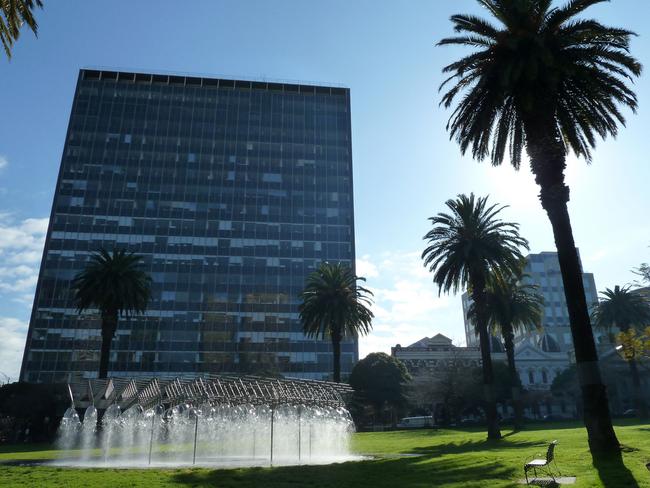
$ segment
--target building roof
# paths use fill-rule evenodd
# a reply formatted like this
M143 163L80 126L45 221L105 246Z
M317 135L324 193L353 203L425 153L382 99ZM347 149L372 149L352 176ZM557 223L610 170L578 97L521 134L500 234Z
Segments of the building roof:
M637 293L647 300L650 300L650 286L646 287L643 287L634 289L633 291Z
M408 346L409 348L414 347L427 347L431 345L451 345L453 340L439 333L429 338L425 337L414 343Z
M538 347L542 349L543 351L548 352L561 352L560 346L556 340L549 334L544 334L538 341Z
M277 91L299 93L312 95L317 94L337 95L349 93L349 88L331 83L259 79L260 80L249 79L243 80L230 78L187 74L183 73L167 73L160 71L155 72L127 71L100 68L96 69L83 68L79 71L84 80L108 80L118 82L171 85L178 86L197 86L217 88L235 88L251 90Z

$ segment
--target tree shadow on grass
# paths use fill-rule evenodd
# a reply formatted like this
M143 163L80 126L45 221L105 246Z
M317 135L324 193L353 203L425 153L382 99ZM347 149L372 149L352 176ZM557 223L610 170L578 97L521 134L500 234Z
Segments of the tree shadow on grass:
M564 422L542 422L526 423L523 427L519 432L530 432L552 430L554 431L559 430L574 429L584 427L583 423L576 421L566 421Z
M471 440L432 445L433 446L417 447L407 452L410 454L419 454L432 457L438 457L444 455L455 455L476 452L485 452L506 449L522 449L522 454L525 455L524 449L531 448L540 448L547 444L543 442L527 441L518 441L502 439L500 440L486 440L475 441Z
M0 454L11 453L43 451L53 450L57 448L52 444L48 443L22 443L18 444L8 444L0 445Z
M182 486L216 486L223 488L263 487L267 488L302 487L318 488L325 487L351 487L370 486L374 488L389 487L421 488L456 483L468 488L485 486L486 481L500 480L504 486L510 486L515 471L498 462L468 465L457 459L431 459L424 457L405 458L352 462L319 466L300 466L227 470L189 470L176 473L172 476L172 480Z
M593 464L604 487L609 488L617 488L621 487L630 488L640 488L637 480L629 469L625 465L623 461L622 453L618 453L617 455L597 456L593 458Z

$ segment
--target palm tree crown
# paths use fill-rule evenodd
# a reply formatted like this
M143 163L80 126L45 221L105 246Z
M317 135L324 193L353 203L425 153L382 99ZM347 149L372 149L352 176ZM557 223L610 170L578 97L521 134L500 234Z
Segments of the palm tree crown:
M358 285L358 281L365 281L365 278L357 277L351 268L340 263L335 265L325 262L317 269L308 276L305 287L300 297L302 301L299 307L299 312L304 332L307 337L330 337L333 354L333 377L335 382L341 382L340 368L341 342L344 337L355 337L369 333L372 327L371 322L374 315L370 309L372 292Z
M538 291L538 286L526 282L527 275L522 272L514 275L505 276L493 273L488 278L486 288L486 306L488 310L488 325L493 333L504 336L521 331L525 331L535 328L540 329L543 315L544 298ZM472 322L476 323L476 310L473 302L468 309L468 316Z
M37 7L43 8L42 0L0 0L0 40L8 58L11 59L11 50L15 41L19 38L20 33L20 29L25 23L37 35L38 25L33 14L33 10Z
M462 287L472 285L471 274L476 274L485 282L491 270L507 275L516 273L523 258L519 248L529 249L527 241L518 234L518 224L502 221L496 217L506 206L488 205L486 197L476 198L473 193L468 196L460 195L454 200L449 200L445 203L451 213L442 213L430 218L433 228L423 237L430 243L421 255L425 264L434 275L434 282L439 286L439 292L456 292Z
M641 329L650 324L650 306L646 300L639 294L629 288L629 286L623 287L615 286L614 290L608 289L600 293L603 297L592 313L594 324L595 327L609 331L613 328L618 328L623 332L628 331L631 327Z
M114 313L127 316L145 311L150 295L151 278L141 268L140 262L143 257L121 250L116 250L111 253L103 249L91 255L89 265L75 277L72 284L75 291L75 298L77 307L80 312L90 308L97 308L103 313Z
M441 89L451 82L455 84L443 95L441 104L450 107L458 95L463 94L449 120L450 135L458 140L463 153L470 148L474 157L481 160L490 155L492 164L500 165L509 147L511 163L518 169L523 147L538 134L530 133L540 124L547 129L553 125L555 134L550 134L565 152L569 149L590 161L590 149L595 146L595 136L617 135L617 123L626 123L616 104L636 109L638 100L626 83L641 72L641 66L628 52L631 31L605 26L594 20L575 18L588 7L607 0L571 0L565 6L552 8L552 0L477 0L498 21L496 25L473 15L455 15L451 17L457 36L444 39L438 44L470 46L475 51L443 69L451 76L441 84Z
M365 278L355 276L352 269L340 263L334 265L327 263L322 263L319 268L308 276L305 288L301 295L302 302L299 307L300 318L303 323L305 334L309 337L325 337L336 334L341 338L368 334L371 329L371 322L374 315L370 309L372 292L358 285L357 281L365 281Z

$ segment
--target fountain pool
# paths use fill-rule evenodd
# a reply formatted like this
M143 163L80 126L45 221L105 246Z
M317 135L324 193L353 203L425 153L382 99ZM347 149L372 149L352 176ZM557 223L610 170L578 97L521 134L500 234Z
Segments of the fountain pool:
M151 467L196 465L205 466L246 466L316 464L348 461L362 458L351 454L349 442L355 426L344 405L343 396L350 391L346 385L315 381L223 376L213 376L199 379L127 379L91 380L69 385L72 406L66 411L59 428L58 444L64 455L56 464L70 466Z

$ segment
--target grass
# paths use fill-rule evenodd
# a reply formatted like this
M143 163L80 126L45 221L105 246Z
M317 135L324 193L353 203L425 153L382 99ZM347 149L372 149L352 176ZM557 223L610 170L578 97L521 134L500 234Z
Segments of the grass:
M48 466L0 466L0 486L5 487L178 487L263 487L267 488L292 487L404 487L413 488L437 486L452 487L514 487L523 476L522 467L525 461L543 451L550 440L557 439L559 443L556 453L558 465L563 474L577 476L576 487L595 487L620 488L650 487L650 473L644 465L650 461L650 425L634 425L628 422L616 427L619 440L624 444L623 465L613 460L594 466L588 451L584 428L575 423L539 425L517 433L505 431L504 440L489 443L480 429L426 430L355 434L352 442L355 452L375 455L373 460L324 466L306 466L217 470L201 468L165 469L83 469ZM0 446L0 461L55 459L58 453L48 445Z

